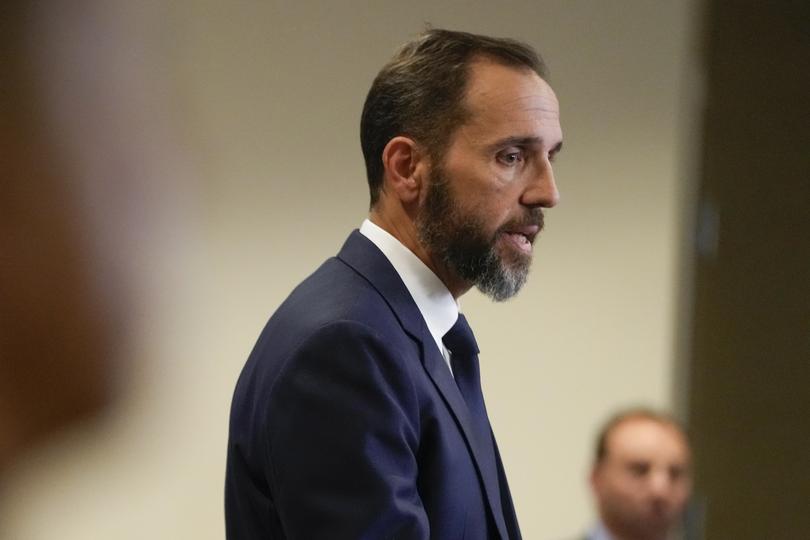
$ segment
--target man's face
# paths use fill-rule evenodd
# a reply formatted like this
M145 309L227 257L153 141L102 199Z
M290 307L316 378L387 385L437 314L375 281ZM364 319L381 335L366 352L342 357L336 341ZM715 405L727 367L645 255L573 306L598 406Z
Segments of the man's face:
M562 145L558 102L551 88L534 72L480 60L472 64L465 103L469 115L467 121L452 134L443 158L434 162L417 221L420 239L449 279L476 286L495 300L504 300L514 295L525 282L532 256L534 239L543 227L543 208L553 207L558 199L551 161Z
M689 449L681 433L674 426L644 418L630 418L614 427L607 440L607 452L601 463L595 466L591 480L603 522L616 535L629 540L656 540L665 538L681 515L691 490L691 480L689 466Z

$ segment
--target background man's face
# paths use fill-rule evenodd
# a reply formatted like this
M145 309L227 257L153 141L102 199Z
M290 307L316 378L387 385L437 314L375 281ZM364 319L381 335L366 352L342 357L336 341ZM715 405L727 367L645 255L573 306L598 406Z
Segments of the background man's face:
M532 257L533 241L543 226L542 208L554 207L558 199L551 162L562 141L557 98L548 84L532 71L481 60L472 64L465 101L470 118L452 134L446 153L440 162L434 164L420 214L417 222L421 239L431 253L457 277L477 287L496 300L504 300L515 294L525 282Z
M591 480L603 522L615 533L629 539L649 540L664 538L680 516L691 491L691 481L689 467L689 452L686 441L677 429L670 425L644 418L629 418L615 427L608 436L606 457L595 466Z

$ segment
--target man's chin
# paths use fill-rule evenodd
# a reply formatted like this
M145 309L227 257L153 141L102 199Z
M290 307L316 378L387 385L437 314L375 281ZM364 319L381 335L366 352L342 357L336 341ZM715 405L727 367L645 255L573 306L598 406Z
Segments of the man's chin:
M502 266L498 272L482 277L476 284L478 290L496 302L505 301L513 297L521 290L527 279L528 269L506 269Z

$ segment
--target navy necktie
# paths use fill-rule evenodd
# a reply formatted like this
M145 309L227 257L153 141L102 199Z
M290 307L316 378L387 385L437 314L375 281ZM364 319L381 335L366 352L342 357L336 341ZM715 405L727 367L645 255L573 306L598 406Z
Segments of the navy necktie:
M494 486L499 490L491 499L497 523L502 519L501 499L493 437L485 406L481 387L478 354L479 350L472 331L463 315L459 314L458 320L443 338L444 345L451 351L451 365L456 382L469 411L475 439L474 443L479 451L481 473L489 485Z

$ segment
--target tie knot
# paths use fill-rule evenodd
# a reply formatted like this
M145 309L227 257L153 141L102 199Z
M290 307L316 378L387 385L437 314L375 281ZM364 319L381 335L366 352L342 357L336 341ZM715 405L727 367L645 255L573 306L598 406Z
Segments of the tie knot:
M442 340L446 347L455 355L459 355L470 356L478 354L479 350L474 335L463 314L459 314L457 321L449 331L444 336Z

